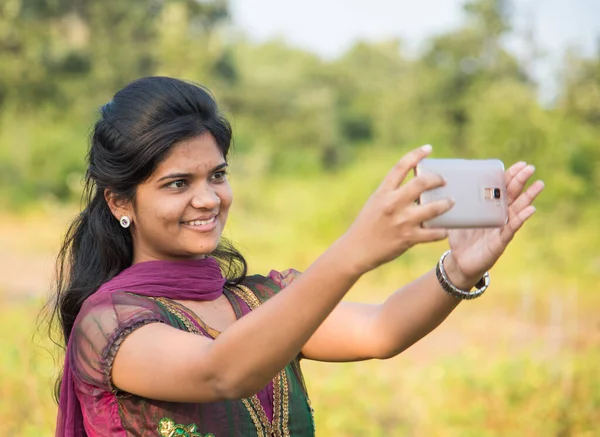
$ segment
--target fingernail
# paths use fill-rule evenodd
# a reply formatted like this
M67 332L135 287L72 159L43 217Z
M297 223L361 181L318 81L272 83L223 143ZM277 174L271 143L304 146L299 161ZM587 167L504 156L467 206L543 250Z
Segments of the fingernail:
M534 165L529 165L529 166L534 172L536 169Z
M421 148L423 151L428 153L432 151L432 146L429 144L425 144L427 145L423 145Z

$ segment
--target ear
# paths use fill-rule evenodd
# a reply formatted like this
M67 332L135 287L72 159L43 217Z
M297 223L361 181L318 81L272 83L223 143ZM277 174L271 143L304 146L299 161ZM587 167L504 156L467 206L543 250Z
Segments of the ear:
M119 220L124 216L128 216L133 223L134 220L134 213L133 208L130 201L127 200L118 194L112 191L108 187L104 191L104 197L106 202L114 217Z

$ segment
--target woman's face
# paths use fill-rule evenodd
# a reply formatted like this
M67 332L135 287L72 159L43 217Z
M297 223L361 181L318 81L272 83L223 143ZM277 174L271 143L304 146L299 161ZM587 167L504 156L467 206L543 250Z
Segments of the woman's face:
M151 260L162 259L172 260L177 259L196 258L210 253L216 249L226 222L232 199L232 191L226 176L226 162L212 135L206 133L190 139L183 141L174 146L167 158L160 164L148 180L138 186L135 201L132 207L132 230L134 245L134 263Z

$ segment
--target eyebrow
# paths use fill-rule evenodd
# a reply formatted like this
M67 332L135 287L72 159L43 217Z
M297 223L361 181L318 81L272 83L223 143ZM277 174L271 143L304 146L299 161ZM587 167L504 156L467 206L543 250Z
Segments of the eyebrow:
M179 172L181 173L171 173L167 175L163 176L157 180L157 182L161 182L161 181L169 179L186 178L190 178L194 176L194 174L192 173L183 173ZM209 173L213 173L228 167L228 163L221 163L210 170Z

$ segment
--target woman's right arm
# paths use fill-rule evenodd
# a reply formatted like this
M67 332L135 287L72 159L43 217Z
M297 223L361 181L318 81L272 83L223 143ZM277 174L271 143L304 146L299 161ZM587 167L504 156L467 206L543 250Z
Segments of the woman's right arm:
M415 244L443 239L447 236L446 230L422 229L419 224L445 212L453 206L450 201L444 200L422 206L415 205L414 201L421 192L443 185L443 180L437 175L420 176L403 185L403 181L416 164L430 153L430 149L419 148L404 156L393 168L369 200L349 230L322 255L295 281L267 302L233 324L214 340L188 333L160 323L152 323L137 329L126 337L116 354L112 369L112 380L115 386L124 391L152 399L182 402L206 402L247 397L259 391L286 365L295 358L312 335L362 274L386 262L393 260Z

